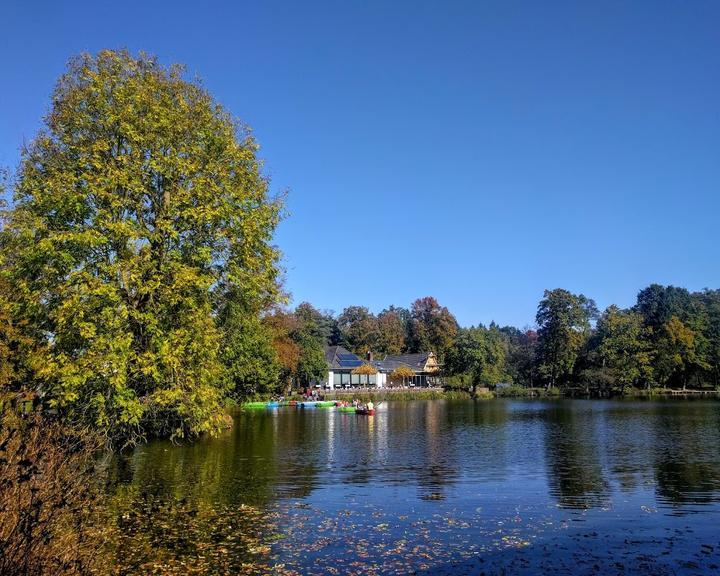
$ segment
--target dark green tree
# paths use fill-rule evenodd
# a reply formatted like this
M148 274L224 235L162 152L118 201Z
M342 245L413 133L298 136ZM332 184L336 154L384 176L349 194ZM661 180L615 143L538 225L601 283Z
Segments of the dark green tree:
M543 298L539 304L536 319L538 326L538 371L545 380L548 387L562 385L569 382L579 355L590 334L592 321L597 315L597 309L593 300L587 298L583 295L575 295L564 289L556 289L551 291L546 290Z
M351 306L344 309L342 313L338 316L338 325L344 339L348 344L351 350L357 354L362 355L378 350L380 339L380 335L376 316L370 312L368 308L363 306Z
M310 335L302 331L292 336L299 347L299 356L296 377L298 386L307 387L314 383L318 383L322 382L327 378L328 372L323 345Z
M489 387L508 380L509 376L505 373L505 344L503 336L497 327L488 330L481 326L462 329L459 330L452 346L447 352L446 369L448 374L459 377L462 382L469 384L474 395L478 386Z

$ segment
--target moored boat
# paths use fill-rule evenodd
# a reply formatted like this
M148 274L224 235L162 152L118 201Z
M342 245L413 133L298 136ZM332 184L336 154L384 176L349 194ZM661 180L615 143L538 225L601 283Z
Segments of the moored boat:
M249 402L241 405L242 409L265 409L266 407L266 402Z

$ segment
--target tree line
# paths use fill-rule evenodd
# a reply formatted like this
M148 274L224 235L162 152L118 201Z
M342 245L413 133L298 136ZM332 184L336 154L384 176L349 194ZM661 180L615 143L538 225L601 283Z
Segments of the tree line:
M447 385L476 391L478 387L492 387L502 383L528 388L539 387L578 391L603 395L661 388L720 388L720 290L689 291L683 288L653 284L638 292L636 304L626 310L612 304L601 313L593 299L561 289L546 290L538 306L534 327L522 329L495 324L461 327L452 313L432 297L418 298L409 308L390 306L375 315L365 306L349 306L338 314L318 310L308 303L302 303L293 311L278 312L271 317L276 324L282 317L296 349L294 356L304 361L286 367L286 379L301 384L323 380L327 372L321 351L327 345L341 345L362 357L372 351L377 357L418 352L434 352L439 358Z
M720 290L689 291L683 288L653 284L639 291L635 305L627 309L612 305L600 313L593 299L561 289L547 290L538 306L535 328L520 330L514 327L482 326L461 329L446 357L446 372L474 386L491 386L503 382L529 387L539 386L572 389L605 395L626 392L631 389L678 388L720 388Z

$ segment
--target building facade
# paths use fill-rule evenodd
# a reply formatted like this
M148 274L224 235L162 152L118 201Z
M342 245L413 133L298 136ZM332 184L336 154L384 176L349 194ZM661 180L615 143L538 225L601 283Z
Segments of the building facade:
M363 387L381 388L404 385L423 387L438 386L442 384L440 377L440 367L433 352L387 356L380 360L374 360L371 353L366 359L362 359L341 346L331 346L325 348L325 357L328 369L328 374L323 386L331 389L336 388ZM413 376L396 382L392 381L391 376L399 367L406 367L412 370Z

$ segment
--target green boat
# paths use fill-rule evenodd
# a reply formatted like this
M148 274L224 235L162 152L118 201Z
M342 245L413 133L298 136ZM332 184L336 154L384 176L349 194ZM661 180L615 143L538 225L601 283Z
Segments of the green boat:
M319 401L321 402L317 402L316 407L319 408L323 408L334 407L335 405L335 401Z
M250 402L242 404L242 408L247 409L265 409L267 405L267 402Z
M354 406L341 406L343 407L339 407L339 411L342 412L354 413L356 409Z

